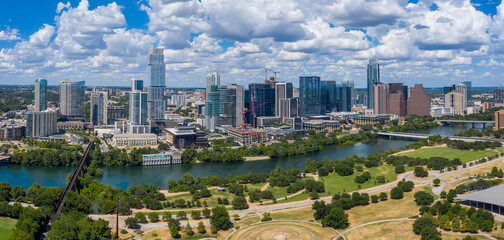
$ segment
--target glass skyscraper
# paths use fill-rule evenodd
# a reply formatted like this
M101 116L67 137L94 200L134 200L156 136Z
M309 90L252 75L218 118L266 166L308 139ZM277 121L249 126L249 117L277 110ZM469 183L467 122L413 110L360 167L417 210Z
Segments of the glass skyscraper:
M47 80L45 79L40 78L40 79L35 80L35 103L34 110L37 111L43 111L47 109Z
M246 119L247 123L251 124L254 122L253 116L253 112L255 111L255 117L270 116L275 116L275 88L271 84L263 83L253 83L249 85L249 89L245 91L245 107L249 110L257 106L254 111L251 111L246 114ZM262 104L262 106L258 106Z
M219 91L220 81L220 75L217 71L213 73L206 76L206 91L205 114L205 120L206 128L211 131L214 131L220 115L222 111L221 99Z
M60 82L60 114L63 119L72 120L84 120L84 111L85 89L85 81L72 82L68 79Z
M165 78L165 67L163 49L154 48L156 49L151 49L149 57L148 70L149 85L148 90L148 98L147 102L148 106L148 119L153 122L163 122L165 119L165 115L166 103L164 97L164 91L166 87Z
M147 93L143 91L143 80L132 80L132 88L130 93L129 116L130 124L137 125L144 125L148 124L147 115L148 117L147 102Z
M369 109L373 109L374 107L374 84L380 82L380 73L379 64L378 64L376 59L370 59L368 64L367 67L367 91L368 95L367 100L368 98L367 104L367 108Z
M472 98L472 82L470 81L465 81L461 83L464 84L466 86L466 90L467 94L466 93L467 102L469 102Z
M322 97L321 94L321 84L320 77L316 76L300 76L299 79L299 92L300 112L300 116L318 115L321 114Z

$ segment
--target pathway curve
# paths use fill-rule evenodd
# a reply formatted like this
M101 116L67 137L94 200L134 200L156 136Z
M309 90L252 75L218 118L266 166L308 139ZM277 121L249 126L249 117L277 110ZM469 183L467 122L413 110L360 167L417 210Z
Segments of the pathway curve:
M359 228L370 225L381 223L399 221L414 221L417 219L402 218L398 218L400 219L388 219L375 221L361 224L350 228L342 232L340 232L340 234L333 238L332 239L332 240L336 240L342 237L346 240L345 235L350 232L358 228Z

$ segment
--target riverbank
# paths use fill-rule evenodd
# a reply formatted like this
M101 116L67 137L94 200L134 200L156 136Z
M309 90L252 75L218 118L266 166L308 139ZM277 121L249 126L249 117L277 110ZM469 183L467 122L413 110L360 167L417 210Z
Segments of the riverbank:
M256 156L254 157L244 157L245 161L254 161L269 160L272 158L268 156Z

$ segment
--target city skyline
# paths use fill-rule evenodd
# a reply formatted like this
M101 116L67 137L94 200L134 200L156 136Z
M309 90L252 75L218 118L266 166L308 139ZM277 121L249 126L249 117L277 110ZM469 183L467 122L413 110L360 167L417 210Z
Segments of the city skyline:
M40 15L29 23L20 18L34 10L23 13L11 11L17 3L2 3L0 22L0 84L30 84L36 78L48 78L48 85L55 85L63 79L85 80L89 85L128 86L132 78L147 79L147 58L150 48L159 47L165 49L166 83L168 87L199 87L209 72L219 71L222 75L222 82L246 85L264 79L264 68L280 71L279 80L296 84L299 76L320 76L322 80L335 80L340 82L347 76L355 82L356 88L366 87L366 65L369 59L377 58L381 67L381 82L403 82L407 85L422 83L426 87L441 87L447 84L456 84L466 80L472 81L474 86L497 86L502 83L504 62L502 53L504 6L501 2L470 1L418 1L364 1L352 7L351 1L321 2L308 6L302 1L295 1L284 4L280 1L268 3L251 1L249 6L210 1L188 1L165 4L155 0L135 2L85 1L64 3L53 1L40 8ZM231 12L244 12L241 17ZM448 26L450 34L443 33Z

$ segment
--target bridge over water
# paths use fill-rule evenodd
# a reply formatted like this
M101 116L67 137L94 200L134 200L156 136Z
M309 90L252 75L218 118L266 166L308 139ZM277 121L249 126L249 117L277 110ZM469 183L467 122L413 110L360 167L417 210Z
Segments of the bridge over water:
M487 125L493 125L494 123L494 121L478 120L436 120L441 124L452 124L452 125L456 123L465 124L472 124L473 129L475 126L475 124L482 124L484 129L486 126Z
M434 135L415 133L390 132L378 132L377 134L380 136L396 137L412 139L419 139L417 140L429 138L430 136L434 136ZM484 141L488 141L499 142L504 143L504 140L500 139L479 138L470 137L450 136L441 136L443 137L447 137L451 140L458 140L467 142Z

